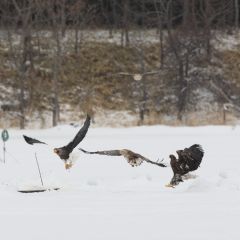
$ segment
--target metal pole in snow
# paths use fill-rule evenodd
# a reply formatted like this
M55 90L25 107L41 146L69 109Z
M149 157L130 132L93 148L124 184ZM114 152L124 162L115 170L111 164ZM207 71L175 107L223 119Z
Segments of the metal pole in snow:
M3 143L3 161L5 164L6 151L5 140Z
M41 180L42 186L44 186L43 183L43 182L40 169L39 164L37 159L37 155L35 151L35 157L38 169L39 175Z

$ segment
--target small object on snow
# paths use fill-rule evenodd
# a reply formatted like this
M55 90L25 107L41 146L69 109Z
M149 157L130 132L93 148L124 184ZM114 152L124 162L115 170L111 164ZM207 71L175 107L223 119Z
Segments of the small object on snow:
M60 189L61 188L54 187L56 188L39 188L25 189L19 189L18 192L23 193L36 193L48 191L56 191Z
M37 193L42 192L55 190L59 190L60 188L57 187L49 188L44 187L44 186L41 173L40 168L37 157L37 156L35 152L35 158L38 169L39 174L41 182L42 187L36 186L30 186L23 188L19 189L18 192L25 193Z
M63 160L65 164L65 168L68 169L72 166L72 164L66 163L69 158L70 154L77 145L83 140L87 133L88 129L90 125L91 119L89 115L87 115L86 119L83 126L82 127L78 132L72 141L66 145L62 147L53 149L54 153L55 153ZM36 144L46 144L47 146L47 143L43 142L33 138L23 135L24 138L27 143L31 145Z
M204 152L201 145L197 144L195 144L191 146L191 147L176 151L178 155L178 159L173 155L169 156L171 160L170 161L171 167L173 171L174 175L169 184L165 185L168 187L172 187L177 185L181 182L183 182L182 176L192 171L196 170L200 165L203 157L204 156Z
M123 156L132 167L138 166L142 164L143 161L148 162L148 163L157 165L161 167L166 167L166 165L162 163L152 161L141 155L130 150L126 149L118 150L100 151L90 152L85 150L81 148L78 149L82 151L83 152L89 154L110 155L108 156Z
M40 168L37 157L37 155L35 152L35 158L38 169L39 174L41 182L42 187L36 186L30 186L29 188L29 186L22 189L19 189L18 192L25 193L35 193L48 191L55 190L59 190L59 188L45 188L43 182L41 173Z

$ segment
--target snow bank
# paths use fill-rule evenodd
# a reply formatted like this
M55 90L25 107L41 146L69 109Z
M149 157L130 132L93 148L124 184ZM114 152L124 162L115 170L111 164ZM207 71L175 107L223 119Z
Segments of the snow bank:
M42 145L36 147L27 145L22 138L23 133L47 142L52 146L62 146L72 139L78 128L70 126L60 126L55 128L43 130L9 130L10 139L7 143L7 164L0 163L0 195L1 201L0 212L1 236L3 240L22 239L29 240L56 239L61 240L65 239L110 240L131 239L146 240L173 239L194 240L199 239L238 240L240 236L238 228L238 223L240 216L240 174L239 147L240 128L213 126L192 128L188 127L174 127L160 126L111 129L112 128L91 128L80 146L88 150L98 150L128 148L154 160L165 158L165 162L169 163L168 155L178 150L198 142L205 149L205 155L201 167L196 171L192 173L192 177L173 189L164 187L172 178L172 172L170 168L162 168L144 163L139 168L132 168L122 157L112 157L93 155L85 155L76 149L74 153L74 159L78 158L72 169L66 171L62 162L53 154L52 149ZM36 151L42 174L45 187L60 187L60 191L49 191L41 193L23 194L16 191L20 188L36 186L41 187L39 176L34 156Z

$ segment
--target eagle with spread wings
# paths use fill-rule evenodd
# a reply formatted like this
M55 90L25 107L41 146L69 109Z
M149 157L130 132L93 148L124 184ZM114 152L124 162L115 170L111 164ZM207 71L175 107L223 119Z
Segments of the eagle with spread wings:
M156 162L152 161L149 159L139 154L127 149L117 150L99 151L92 152L84 150L85 149L80 148L78 149L87 154L95 154L113 156L123 156L132 167L138 166L142 164L143 162L144 161L148 163L156 165L162 167L166 167L166 165L158 161Z
M72 167L72 162L70 161L69 160L70 155L74 148L83 140L86 135L90 125L91 119L89 115L87 115L86 119L82 127L75 136L72 141L71 141L66 145L62 147L56 148L53 149L54 153L55 153L63 160L65 164L65 168L68 169L71 167ZM46 143L33 138L23 135L24 138L27 143L31 145L36 144L44 144L49 145Z
M195 144L191 146L191 147L176 151L178 155L178 160L174 155L170 155L170 164L174 175L171 180L167 187L173 187L177 185L181 182L183 181L182 176L190 172L195 170L200 166L202 159L204 155L204 151L201 145L197 144Z

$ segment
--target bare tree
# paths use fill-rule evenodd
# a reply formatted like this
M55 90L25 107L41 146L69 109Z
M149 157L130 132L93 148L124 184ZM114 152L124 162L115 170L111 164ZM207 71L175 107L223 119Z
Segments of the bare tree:
M53 57L52 70L53 74L52 79L52 93L51 97L52 103L52 125L55 127L60 119L60 106L59 102L60 86L59 86L61 75L61 68L62 46L62 40L65 24L63 24L62 16L63 12L62 7L62 2L56 2L53 0L49 1L48 2L48 10L50 18L51 27L53 40L54 40Z
M188 79L190 70L203 56L200 51L207 41L208 46L207 49L210 58L210 35L206 36L206 32L202 33L202 28L200 24L198 24L197 19L196 9L194 0L188 0L186 1L179 1L179 5L181 2L183 11L179 15L175 16L172 14L174 6L175 1L169 1L165 6L166 18L165 20L167 28L168 56L168 67L175 69L177 74L176 77L177 81L176 82L177 89L176 93L178 98L177 105L178 113L177 115L179 120L182 120L183 114L186 108L190 88ZM173 27L173 22L178 19L182 19L181 25L177 27Z
M165 18L164 15L165 14L163 10L164 8L165 1L160 1L154 0L154 6L157 16L157 31L159 35L160 54L160 67L163 68L164 66L165 55L164 54L164 28L163 30L164 18Z
M122 45L128 46L130 42L129 33L129 23L130 25L129 18L129 10L130 12L129 5L129 0L123 0L123 13L122 26L121 39Z
M9 47L11 54L12 58L18 73L17 78L19 93L19 109L20 127L21 129L25 128L25 124L26 112L25 114L26 107L25 90L27 77L27 73L29 68L33 68L33 52L31 40L32 38L31 25L32 27L32 5L26 0L21 1L21 4L15 0L11 0L11 3L14 9L17 14L15 18L15 22L16 26L20 26L20 37L21 35L20 41L19 48L17 52L13 49L12 39L12 35L10 31L8 31Z
M234 0L234 4L235 16L235 27L238 31L239 27L239 0Z

